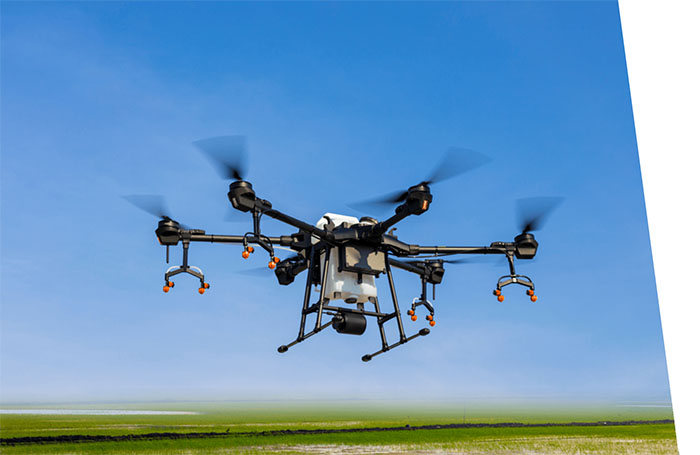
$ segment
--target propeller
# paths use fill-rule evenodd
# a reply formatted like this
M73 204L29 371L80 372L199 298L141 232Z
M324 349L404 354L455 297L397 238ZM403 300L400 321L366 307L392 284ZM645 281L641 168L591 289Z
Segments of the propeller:
M173 220L173 218L168 215L169 211L166 204L165 199L162 195L127 195L121 197L125 200L140 209L158 218L165 220ZM188 231L190 227L178 222L179 226Z
M565 199L561 197L533 197L520 199L516 201L519 222L519 226L523 234L531 231L535 231L541 229L547 219L551 214L562 202Z
M455 147L451 147L445 153L440 161L426 179L418 184L430 185L441 182L475 169L491 161L487 156L473 150ZM393 205L405 201L408 195L408 191L402 190L387 194L378 198L371 199L350 204L349 207L361 210L365 206L380 206Z
M221 136L203 139L193 142L193 145L201 151L212 163L223 179L232 180L243 180L247 170L247 155L246 136L235 135L233 136Z
M252 224L251 218L249 213L245 214L239 211L233 211L229 208L222 217L224 221L231 223L240 224L245 223Z
M442 260L443 263L454 264L472 264L479 263L494 262L495 257L490 257L491 260L487 260L484 258L479 259L473 258L466 258L452 259Z
M406 261L404 262L413 265L421 265L425 263L425 261L432 262L438 262L450 264L475 264L494 263L494 264L502 258L502 256L490 255L482 255L484 256L467 257L452 259L442 259L442 257L427 257L420 261L416 260Z

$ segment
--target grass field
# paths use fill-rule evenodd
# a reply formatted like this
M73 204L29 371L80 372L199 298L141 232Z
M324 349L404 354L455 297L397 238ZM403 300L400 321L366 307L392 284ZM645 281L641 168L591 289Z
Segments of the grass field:
M409 453L520 454L677 454L673 423L618 426L614 425L487 428L412 429L424 425L515 422L524 423L610 422L673 419L670 408L615 405L577 404L542 406L503 404L497 406L456 401L448 403L413 402L409 403L348 401L305 404L290 402L200 404L196 403L152 403L133 405L81 405L55 407L62 409L187 411L194 414L166 415L52 415L0 414L0 436L3 440L2 454L53 454L108 453L121 454L290 453L398 454ZM7 445L8 438L77 435L99 436L144 435L155 433L200 433L196 439L156 439L97 442L25 444ZM393 427L402 430L314 434L280 434L278 430L355 429L356 428ZM200 434L209 432L221 434L206 438Z

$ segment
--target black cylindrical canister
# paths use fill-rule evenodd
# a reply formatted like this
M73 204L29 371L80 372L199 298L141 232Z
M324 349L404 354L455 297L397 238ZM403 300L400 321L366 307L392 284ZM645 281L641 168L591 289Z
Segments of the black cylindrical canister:
M366 320L365 315L353 313L342 313L334 316L333 321L333 327L338 333L358 335L362 335L366 328Z

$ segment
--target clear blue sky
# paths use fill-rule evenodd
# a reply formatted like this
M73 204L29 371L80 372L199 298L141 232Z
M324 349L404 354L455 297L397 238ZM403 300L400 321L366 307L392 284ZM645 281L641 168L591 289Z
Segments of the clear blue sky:
M2 3L2 401L149 399L242 399L332 397L536 397L650 401L670 398L618 11L615 2L373 3ZM359 358L380 345L373 325L363 337L343 336L329 330L280 355L275 347L295 338L304 283L281 288L274 278L235 274L236 269L265 265L263 254L244 263L238 246L193 245L190 262L203 268L213 288L200 297L195 280L182 277L167 296L161 290L165 256L153 233L156 221L123 201L120 194L165 193L176 218L212 233L242 233L248 226L225 222L227 186L191 145L193 140L224 134L248 134L251 154L251 178L259 195L310 223L328 211L360 215L344 204L402 188L421 180L447 146L471 147L493 158L491 163L470 174L434 187L431 211L398 225L398 237L408 243L478 245L514 238L516 198L554 194L567 199L537 236L542 246L535 262L520 262L518 271L533 276L541 300L532 305L521 289L506 289L506 301L499 305L490 293L507 266L467 265L450 268L437 293L437 324L431 335L364 364ZM418 279L396 271L399 296L405 308L418 293ZM277 222L263 223L268 235L293 232Z

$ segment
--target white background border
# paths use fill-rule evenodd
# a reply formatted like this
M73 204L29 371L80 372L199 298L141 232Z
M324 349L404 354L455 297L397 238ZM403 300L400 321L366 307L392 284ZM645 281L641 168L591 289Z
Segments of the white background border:
M696 0L680 1L621 0L619 4L635 122L661 315L680 455L700 454L700 432L698 427L700 408L700 299L695 285L699 283L700 259L696 246L700 243L700 89L700 3Z

